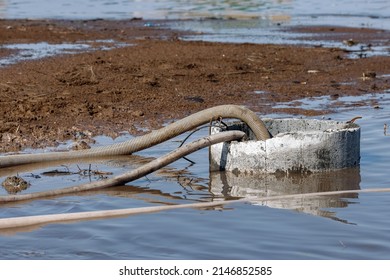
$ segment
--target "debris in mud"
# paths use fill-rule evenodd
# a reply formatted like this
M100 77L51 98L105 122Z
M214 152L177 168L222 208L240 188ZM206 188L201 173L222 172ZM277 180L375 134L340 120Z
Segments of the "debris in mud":
M361 116L357 116L353 118L348 121L345 122L349 124L350 124L355 122L356 120L361 119L363 118Z
M356 41L352 39L347 39L349 40L344 40L343 43L344 44L351 47L352 46L354 46L358 44L358 42L356 42Z
M200 103L204 103L205 101L202 97L198 96L187 96L189 97L184 97L184 99L190 101Z
M10 194L15 194L22 191L27 189L30 185L31 184L19 176L9 176L11 177L7 177L2 183L3 188Z
M76 142L71 144L69 147L70 150L81 150L90 149L91 147L87 142L83 140L80 140Z
M130 114L134 117L140 117L144 116L144 112L140 110L135 110L137 111L134 111Z
M69 54L15 64L0 68L1 79L0 86L0 152L19 151L26 148L42 148L57 146L67 140L82 140L91 145L88 135L84 138L83 132L89 131L94 135L115 136L122 132L138 135L161 127L165 123L182 118L192 113L218 105L227 104L243 105L261 114L278 113L289 113L314 116L324 114L324 109L307 110L303 108L287 109L272 105L310 97L330 96L354 96L374 92L384 92L390 88L388 80L382 76L389 73L390 57L382 53L362 59L351 59L342 48L332 48L266 44L262 45L201 42L169 39L177 36L177 31L161 28L143 28L143 22L115 21L10 21L4 20L3 26L13 26L12 30L0 29L0 43L19 42L46 42L52 44L102 40L118 40L126 46L110 49L93 49L88 53ZM314 33L316 38L340 42L349 38L358 45L350 48L354 52L361 52L360 46L379 45L385 49L388 45L388 33L369 29L332 27L333 31L327 28L303 27L297 31L307 34ZM19 25L30 32L17 32ZM254 92L260 91L268 93L259 95ZM184 30L183 35L193 34ZM338 108L340 104L334 104L333 108ZM369 72L376 73L375 79Z
M56 169L54 170L46 171L41 173L41 175L46 176L63 176L72 175L76 173L69 171L69 169L65 170L60 170Z
M77 86L90 85L97 84L98 80L94 71L93 66L89 65L76 65L72 70L68 71L66 71L63 73L58 74L57 77L58 81L67 85L72 86Z
M104 176L111 175L114 173L110 172L97 170L93 170L92 171L91 166L90 164L88 169L82 169L78 166L79 171L75 173L84 176L98 176L102 178Z
M106 179L108 175L112 175L114 173L105 171L97 170L92 170L90 164L88 169L84 169L80 168L77 164L78 170L79 171L70 171L70 169L66 166L64 166L66 170L60 170L56 169L48 171L41 173L41 175L46 176L62 176L75 175L86 176L90 177L93 176L97 176L99 180L100 179Z
M362 80L364 80L375 79L376 77L376 73L371 71L367 72L363 72L362 75Z

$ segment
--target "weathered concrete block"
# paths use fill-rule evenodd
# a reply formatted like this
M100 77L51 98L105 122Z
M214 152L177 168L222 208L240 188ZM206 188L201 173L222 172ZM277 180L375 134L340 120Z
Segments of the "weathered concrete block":
M273 137L265 141L254 140L254 135L245 123L239 122L228 124L228 127L215 127L211 128L211 134L226 130L232 130L237 129L246 132L249 140L240 142L221 143L210 147L210 171L223 170L241 173L260 173L295 172L304 173L325 171L358 166L360 162L360 128L357 124L327 120L303 119L265 119L264 122Z

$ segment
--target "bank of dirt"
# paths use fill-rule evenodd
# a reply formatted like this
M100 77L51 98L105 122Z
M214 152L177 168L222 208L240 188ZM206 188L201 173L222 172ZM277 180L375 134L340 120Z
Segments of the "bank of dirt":
M355 59L348 58L349 53L341 49L332 48L277 45L233 44L181 41L183 33L161 28L155 28L141 20L123 21L46 21L2 20L0 24L0 44L41 42L58 43L68 43L97 41L97 47L102 40L115 40L114 44L121 43L120 47L110 49L58 56L37 60L27 60L0 68L0 114L1 152L17 151L27 147L43 147L55 145L64 140L75 139L80 135L92 136L102 134L114 137L125 131L135 134L158 128L171 121L212 106L224 104L240 104L261 113L284 112L308 115L319 115L327 112L301 109L274 109L273 104L308 97L328 95L335 99L342 96L381 92L390 88L390 59L387 55ZM348 40L354 36L369 46L378 40L390 46L389 35L386 31L331 27L299 30L306 33L326 34L327 38L333 37L337 40ZM9 56L11 51L0 47L0 59ZM381 104L370 104L374 110Z

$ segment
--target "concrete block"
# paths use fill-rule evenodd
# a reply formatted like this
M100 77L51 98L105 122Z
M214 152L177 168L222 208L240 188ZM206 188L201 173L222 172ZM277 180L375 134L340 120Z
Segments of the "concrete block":
M330 120L298 119L264 119L263 121L273 137L265 141L257 141L247 124L240 122L230 123L226 126L216 127L211 128L211 134L227 130L237 129L246 132L248 140L239 142L221 143L210 147L210 171L223 170L239 173L289 173L293 172L306 173L326 171L359 166L360 162L360 128L357 124Z

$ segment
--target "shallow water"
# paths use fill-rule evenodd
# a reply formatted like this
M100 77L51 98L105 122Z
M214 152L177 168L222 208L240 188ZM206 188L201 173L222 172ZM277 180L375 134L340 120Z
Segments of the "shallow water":
M333 25L390 29L390 3L384 0L370 1L361 0L353 1L317 1L289 0L277 1L273 0L255 1L210 1L176 0L116 1L102 0L96 1L88 0L84 1L68 0L53 1L45 0L0 0L0 18L15 19L25 18L34 19L48 18L61 19L119 19L142 18L150 21L144 26L159 27L152 19L193 19L184 21L175 21L164 24L164 27L180 30L188 30L197 31L198 35L181 37L185 40L199 40L215 42L290 44L341 48L350 51L349 57L354 58L378 55L390 55L390 51L386 42L379 40L369 46L359 43L352 46L347 46L340 40L317 39L312 34L309 40L307 34L297 33L283 27L290 26ZM18 44L2 45L1 47L15 51L13 54L0 60L0 66L12 64L23 60L36 59L54 55L87 51L92 51L98 48L103 49L124 46L115 42L98 42L100 46L91 46L92 42L82 42L58 44L49 44L45 42L39 42L35 44ZM214 19L235 19L222 21Z
M390 223L386 215L390 208L390 193L372 193L255 203L238 203L212 209L185 209L111 219L88 221L65 224L52 224L34 228L5 231L1 231L0 242L3 259L389 259L390 245L388 238ZM240 196L260 197L273 195L344 189L365 189L381 187L388 187L389 138L384 135L383 124L389 122L390 103L378 99L382 109L374 109L370 107L340 108L338 112L324 117L340 120L347 120L359 115L364 117L358 121L362 128L361 143L361 164L360 168L307 177L297 176L284 177L266 176L262 178L236 178L240 184L230 185L222 173L208 173L207 148L187 157L196 164L182 159L160 171L131 183L126 186L103 191L2 205L0 217L5 217L111 209L217 200ZM31 182L28 192L73 185L101 178L76 174L64 176L44 176L42 172L53 170L69 170L77 172L79 168L75 164L57 165L32 170L20 169L18 174ZM91 162L92 170L110 171L117 174L140 165L177 147L182 136L130 157L121 157L105 162ZM100 136L97 140L97 145L111 143L112 139ZM2 169L1 180L17 171ZM206 129L195 134L192 139L208 134ZM80 169L89 169L89 162L79 163ZM129 139L129 135L123 135L118 141ZM29 177L33 173L41 178Z
M95 41L84 41L82 42L70 43L50 44L46 42L30 43L23 43L5 44L1 45L1 49L2 48L14 51L10 55L2 58L0 58L0 67L18 63L22 61L40 59L53 56L64 54L73 54L83 52L93 51L100 50L109 50L113 48L121 47L125 46L129 46L129 44L120 43L113 40L99 40Z
M194 30L199 33L195 35L182 36L182 40L236 43L273 44L280 44L323 47L328 48L339 48L348 51L348 58L361 58L373 56L379 56L390 55L390 51L386 40L382 39L375 40L373 45L368 45L358 42L354 45L350 46L343 40L330 38L326 39L318 37L312 34L307 34L294 31L283 26L276 25L269 25L257 20L242 20L230 20L226 21L208 20L175 21L168 24L170 28L178 30Z
M306 110L333 110L333 108L337 108L339 106L352 108L356 107L365 108L372 108L381 109L383 105L390 105L390 89L384 93L374 93L366 94L358 96L330 96L328 95L316 97L309 97L301 99L288 102L281 102L273 105L273 108L300 108Z
M390 193L372 193L255 203L238 203L212 209L185 209L111 219L47 225L16 230L0 231L0 259L390 259L390 245L388 238L390 222L386 215L390 209ZM272 195L346 189L366 189L389 186L388 169L389 137L384 134L383 125L390 122L388 92L359 97L342 97L342 103L336 113L322 117L348 121L356 116L363 116L357 122L362 126L360 168L307 177L296 176L277 178L270 176L259 178L228 178L222 173L209 174L206 148L187 157L196 164L182 159L166 168L124 186L96 192L9 204L0 205L0 218L33 215L136 207L228 199L239 196L261 197ZM184 18L213 17L256 18L251 21L232 21L220 26L218 21L202 21L193 29L214 31L213 39L218 41L238 39L255 42L266 33L270 42L277 42L282 37L271 29L277 25L312 24L328 24L375 27L389 29L389 1L240 1L218 1L221 5L215 6L216 1L91 1L64 1L0 0L0 15L4 18L106 18L122 19L134 17L153 18ZM32 184L25 193L73 185L102 179L100 175L90 174L89 169L119 174L136 167L177 147L179 142L169 141L133 156L115 158L108 161L81 162L77 164L64 163L48 166L35 166L0 170L0 180L17 173ZM298 100L281 106L308 108L317 108L334 101L324 97L316 99ZM357 106L362 101L371 101L379 105L379 110L369 106ZM112 138L98 137L96 145L112 143ZM65 171L71 174L61 176L47 175L48 171ZM194 134L193 139L207 134L207 129ZM122 135L116 142L128 139L130 135ZM231 180L241 180L241 184L231 185ZM0 188L0 195L6 195L5 189ZM254 26L258 33L251 33Z
M324 24L350 26L365 26L390 29L389 17L390 5L387 0L377 0L373 1L357 0L337 1L339 0L321 1L311 0L307 1L301 0L266 0L258 1L254 0L240 1L221 0L223 1L209 0L196 1L192 0L129 0L125 1L93 0L78 1L74 0L60 0L56 1L44 0L0 0L0 17L7 18L63 18L84 19L99 18L122 19L141 17L145 19L186 19L215 17L220 18L254 18L259 20L265 25L271 25L276 23L309 25Z

